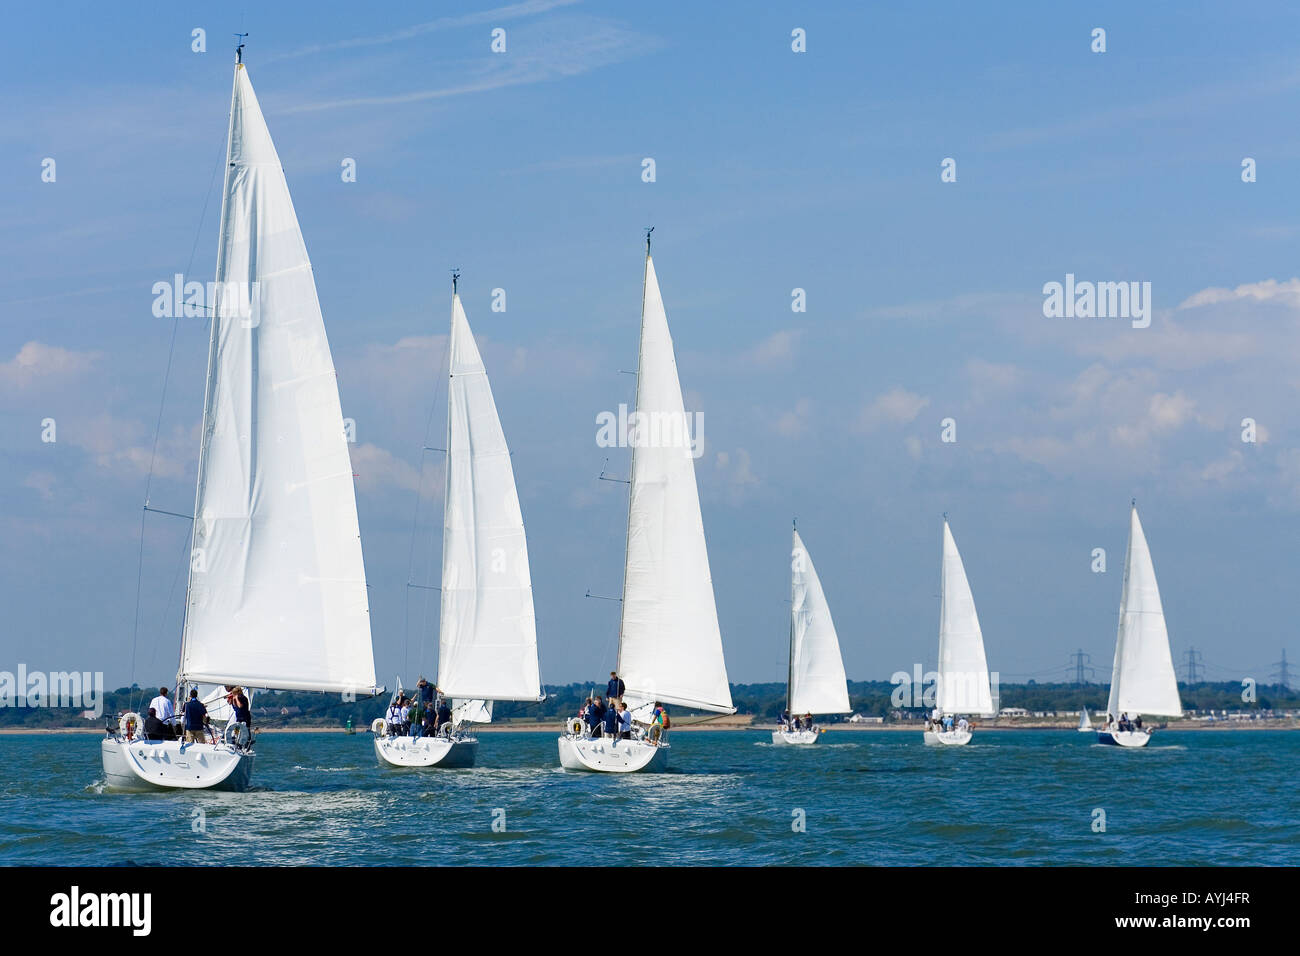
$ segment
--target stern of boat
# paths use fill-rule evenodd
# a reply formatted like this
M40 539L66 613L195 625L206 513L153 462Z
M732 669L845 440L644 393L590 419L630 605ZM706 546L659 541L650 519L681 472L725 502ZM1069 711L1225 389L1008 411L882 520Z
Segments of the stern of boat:
M105 737L101 743L101 758L107 786L117 790L142 792L181 789L214 789L234 791L245 791L250 784L254 755L252 751L240 749L222 743L187 744L177 741L126 740L120 737Z
M1101 744L1132 748L1145 747L1149 742L1151 734L1147 731L1097 731L1097 742Z
M452 769L474 767L478 744L477 737L459 734L448 737L375 736L373 741L376 754L380 762L397 767L436 767Z
M640 740L613 739L608 737L590 738L566 734L558 738L558 745L561 765L565 770L620 773L641 772L663 772L667 766L670 747L667 743L653 744Z
M778 730L772 731L772 743L779 746L792 745L809 745L817 743L820 737L820 732L815 730L788 731Z
M968 745L972 738L972 732L968 730L956 730L944 732L937 732L930 730L924 732L924 741L927 746L961 746Z

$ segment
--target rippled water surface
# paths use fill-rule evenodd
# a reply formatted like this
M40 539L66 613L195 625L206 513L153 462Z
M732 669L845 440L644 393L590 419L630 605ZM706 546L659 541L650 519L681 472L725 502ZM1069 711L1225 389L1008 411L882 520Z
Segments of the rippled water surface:
M967 748L924 748L919 732L830 732L813 748L772 747L767 732L693 732L674 735L671 772L660 775L577 774L560 771L554 733L488 733L481 736L477 768L465 770L397 770L378 766L368 734L268 734L259 739L253 790L245 793L191 792L128 795L103 790L98 738L87 734L0 737L0 863L45 864L589 864L1023 864L1200 865L1300 863L1300 797L1294 782L1300 762L1300 733L1284 731L1160 732L1145 751L1097 746L1092 736L1073 732L985 730ZM1093 832L1098 809L1105 811L1105 832ZM504 811L505 833L493 830Z

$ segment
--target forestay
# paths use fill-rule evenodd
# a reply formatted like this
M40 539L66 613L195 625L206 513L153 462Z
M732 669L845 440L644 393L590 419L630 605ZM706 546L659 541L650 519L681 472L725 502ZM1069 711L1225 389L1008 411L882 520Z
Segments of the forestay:
M350 462L333 365L309 261L284 174L244 67L235 70L216 280L218 293L213 316L186 619L180 673L188 681L263 687L369 693L375 682L366 585Z

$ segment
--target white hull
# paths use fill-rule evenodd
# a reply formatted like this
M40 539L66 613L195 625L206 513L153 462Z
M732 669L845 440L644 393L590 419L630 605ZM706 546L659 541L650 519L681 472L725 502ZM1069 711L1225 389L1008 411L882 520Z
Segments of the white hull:
M1145 730L1140 731L1097 731L1097 737L1098 743L1131 748L1138 748L1146 746L1150 739L1150 733Z
M422 767L465 768L474 766L478 744L477 738L470 736L458 735L449 738L440 736L415 738L407 736L375 736L374 741L375 752L381 762L398 767Z
M962 746L970 743L972 736L972 732L968 730L954 730L945 732L924 731L924 744L931 746Z
M817 743L821 733L815 730L804 730L794 731L774 730L772 734L772 744L777 745L809 745Z
M149 791L180 789L213 789L241 791L248 789L255 755L250 751L237 750L224 744L186 744L176 741L130 741L109 737L101 742L101 755L107 786L118 790Z
M608 737L588 738L566 735L558 738L559 753L561 765L567 770L621 773L641 772L663 772L667 767L670 746L666 743L657 745L637 740L616 739Z

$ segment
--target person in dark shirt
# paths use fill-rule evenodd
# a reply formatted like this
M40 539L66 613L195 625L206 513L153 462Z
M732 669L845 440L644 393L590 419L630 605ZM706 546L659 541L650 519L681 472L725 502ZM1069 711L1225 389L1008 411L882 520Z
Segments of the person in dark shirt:
M610 707L614 707L619 700L623 697L625 690L625 684L618 676L616 672L611 671L610 675L610 679L607 685L606 697Z
M234 689L232 704L235 721L244 723L251 731L251 710L248 697L241 686Z
M205 743L204 725L207 719L207 710L203 703L198 700L198 689L191 689L190 698L184 708L184 743Z
M421 695L417 695L408 713L410 720L411 734L412 738L419 738L423 735L428 709Z
M174 736L169 726L158 718L156 708L150 707L144 723L143 734L143 740L173 740Z
M606 710L604 717L604 731L605 735L616 738L618 737L618 712L615 706L611 703Z
M594 738L601 736L601 728L605 719L606 709L601 696L597 695L588 709L587 716L587 724L590 731L590 735Z
M444 726L450 725L452 718L452 711L446 699L444 698L438 703L437 714L437 721L436 730L441 731Z

